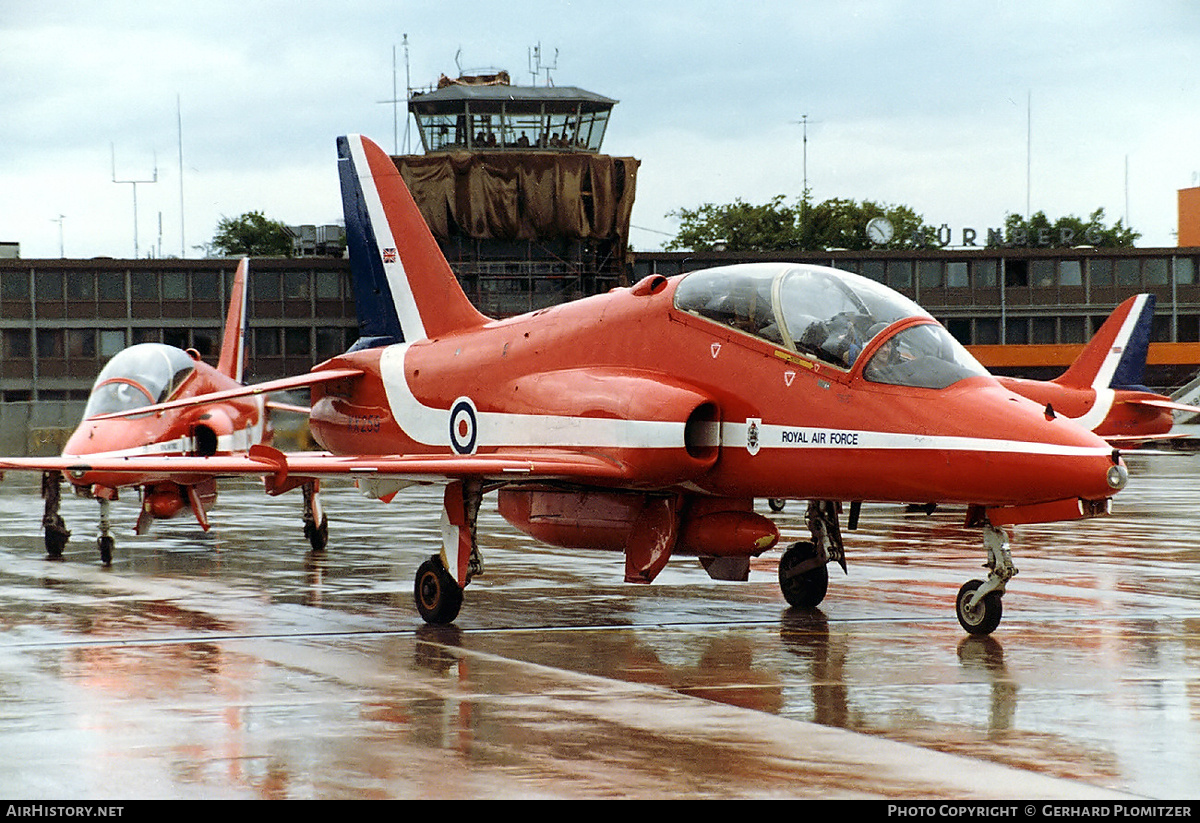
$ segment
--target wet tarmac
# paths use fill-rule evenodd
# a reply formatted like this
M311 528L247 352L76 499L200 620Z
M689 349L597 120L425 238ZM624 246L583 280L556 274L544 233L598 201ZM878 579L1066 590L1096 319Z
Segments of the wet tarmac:
M1019 574L1009 586L1003 622L991 639L967 638L955 620L952 601L961 583L979 574L985 553L977 535L959 529L960 510L910 515L898 507L865 507L858 531L847 533L849 575L833 569L829 595L817 612L789 611L775 580L778 551L756 560L749 584L713 582L692 559L675 559L652 586L625 585L619 554L557 551L534 543L505 525L486 498L480 528L486 573L470 585L461 616L452 627L424 627L412 604L412 575L438 544L438 490L403 491L390 506L364 499L349 485L325 488L332 538L324 556L312 556L301 533L299 494L266 499L250 484L224 484L208 535L187 519L157 524L151 537L132 536L136 500L113 506L119 540L112 568L101 568L94 547L96 503L67 498L62 513L75 534L61 563L43 559L37 477L9 475L0 488L0 794L11 799L252 798L1117 798L1196 799L1200 790L1200 457L1133 455L1130 486L1116 498L1113 518L1017 529L1012 547ZM794 504L776 518L788 539L804 537L803 506Z

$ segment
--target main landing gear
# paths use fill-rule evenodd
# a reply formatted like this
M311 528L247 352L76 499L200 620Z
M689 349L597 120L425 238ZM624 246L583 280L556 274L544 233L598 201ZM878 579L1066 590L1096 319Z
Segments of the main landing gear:
M840 504L832 501L810 501L805 518L813 539L792 544L784 553L779 564L780 589L788 603L794 608L811 609L819 605L827 594L829 562L836 561L846 571L844 548L838 520ZM998 626L1002 617L1002 599L1007 583L1018 571L1013 564L1007 533L1001 528L983 520L971 525L982 525L989 573L986 580L973 579L964 584L959 591L955 603L956 614L961 627L970 634L979 636L991 634ZM852 502L848 524L849 529L856 529L860 505Z
M61 559L64 548L69 540L71 532L65 528L65 523L59 513L61 501L61 485L63 481L62 473L57 471L45 471L42 476L42 494L44 501L44 513L43 518L44 540L48 558L56 560Z
M48 559L60 560L71 535L60 513L63 476L60 471L45 471L42 476L42 494L44 501L44 512L43 517L44 541ZM111 498L103 496L97 496L100 506L99 531L97 546L102 564L107 565L111 564L115 540L111 533L110 507Z
M457 618L464 599L463 590L474 576L483 572L482 560L476 541L476 523L484 489L480 480L451 481L445 488L441 529L443 542L442 553L430 556L418 569L414 584L414 599L419 613L427 623L440 625L451 623ZM453 574L446 561L454 564L452 568L459 574Z
M800 541L789 546L780 561L778 574L781 591L790 605L796 608L811 609L820 604L827 593L828 581L828 563L837 560L845 573L844 549L838 519L840 504L833 501L814 501L810 501L805 519L812 536L812 541ZM850 528L857 526L858 503L852 505Z
M308 540L314 552L321 552L326 548L328 541L329 526L327 517L324 513L320 504L319 495L320 483L316 480L302 484L302 489L304 509L303 518L305 536Z
M179 487L169 483L167 492L160 487L147 486L142 490L143 502L136 529L137 534L147 534L154 519L172 517L181 507L190 506L203 530L208 531L206 510L216 498L216 485L211 479L198 486ZM42 475L43 517L44 543L48 559L60 560L71 535L60 514L63 474L58 471L45 471ZM320 485L318 480L300 481L304 503L304 534L314 551L321 552L327 547L329 535L329 523L320 503L319 493ZM111 502L116 499L116 490L98 486L79 490L80 495L96 498L100 508L97 547L103 565L111 565L115 544L111 523ZM179 507L169 505L160 510L147 499L152 493L178 498Z

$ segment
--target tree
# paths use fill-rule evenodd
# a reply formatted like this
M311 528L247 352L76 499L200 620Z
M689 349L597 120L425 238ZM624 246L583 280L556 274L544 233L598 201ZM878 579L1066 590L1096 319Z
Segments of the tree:
M291 257L293 253L292 232L282 223L266 218L261 212L253 211L244 214L237 218L221 217L212 244L214 250L227 256L274 256Z
M679 209L668 214L681 220L680 232L664 246L668 250L710 251L720 246L729 251L764 251L849 249L858 250L877 248L866 236L866 225L873 217L888 217L894 228L893 238L883 248L911 248L922 244L933 233L920 216L907 207L836 198L813 205L806 195L793 206L785 205L783 195L778 195L764 205L751 205L739 199L728 205L705 204L696 209Z
M1009 245L1062 248L1083 245L1102 247L1132 247L1141 234L1124 226L1121 219L1109 228L1104 223L1105 214L1103 208L1097 208L1086 221L1073 215L1062 217L1052 224L1044 212L1039 211L1026 220L1019 215L1009 214L1006 219L1004 241Z
M934 231L925 224L923 218L907 207L835 198L812 206L807 214L802 214L801 224L798 228L802 238L801 248L812 251L834 249L865 250L878 248L899 249L920 247ZM891 222L894 231L891 240L881 246L874 243L867 237L866 226L875 217L885 217Z
M665 245L666 250L712 251L719 246L730 251L767 251L794 247L795 238L796 212L790 207L783 205L783 195L778 195L764 205L751 205L740 199L726 205L705 204L694 210L682 209L668 213L681 219L681 226L678 235Z

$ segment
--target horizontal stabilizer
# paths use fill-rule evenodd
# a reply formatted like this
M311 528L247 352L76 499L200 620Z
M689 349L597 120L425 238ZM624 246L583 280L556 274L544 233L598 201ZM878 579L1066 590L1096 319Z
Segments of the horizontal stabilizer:
M1179 412L1189 412L1195 414L1200 414L1200 406L1190 405L1176 402L1164 399L1156 399L1152 397L1144 399L1138 398L1129 399L1123 402L1134 404L1142 405Z

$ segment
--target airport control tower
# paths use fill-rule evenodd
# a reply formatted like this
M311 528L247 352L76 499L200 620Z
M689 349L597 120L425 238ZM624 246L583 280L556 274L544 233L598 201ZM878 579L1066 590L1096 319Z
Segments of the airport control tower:
M615 100L573 87L513 86L507 72L440 79L435 89L411 92L407 105L417 124L424 153L393 158L433 233L476 307L493 317L509 316L606 290L627 282L626 251L639 160L599 153Z

